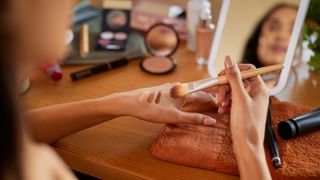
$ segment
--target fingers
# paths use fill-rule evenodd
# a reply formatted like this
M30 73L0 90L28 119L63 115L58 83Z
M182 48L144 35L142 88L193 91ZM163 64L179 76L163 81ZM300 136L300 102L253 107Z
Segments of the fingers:
M249 99L264 99L268 96L268 92L266 87L260 76L251 77L244 80L241 79L241 75L239 71L243 71L255 69L254 65L248 64L243 64L237 65L231 58L227 56L225 60L225 64L226 68L218 74L220 75L218 76L225 75L228 77L230 83L226 85L222 85L213 90L216 94L216 104L219 106L218 113L222 114L229 110L231 103L231 93L235 95L232 95L236 98L245 98L252 97ZM212 88L205 91L208 92L212 91ZM232 93L231 88L233 90Z
M228 85L221 85L223 86L219 86L219 88L217 96L217 103L219 106L223 104L221 103L225 100L226 100L227 95L230 94L231 90L231 87Z
M243 84L241 77L240 71L238 67L234 61L228 56L226 56L225 61L225 72L232 90L232 97L235 98L244 98L248 95Z
M237 64L237 65L240 70L240 71L244 71L254 69L256 69L254 65L250 64ZM218 76L225 75L225 69L223 69L223 70L219 72Z
M178 120L173 123L184 123L191 124L202 125L211 126L215 124L217 120L209 116L200 113L182 112L182 110L179 114Z
M267 88L264 82L261 77L262 76L258 76L256 79L251 82L251 86L250 95L253 99L263 99L263 100L269 97L269 93Z
M226 94L225 99L224 99L219 107L218 112L219 114L223 114L226 113L231 105L231 94L229 93L230 94Z
M203 92L199 91L201 92L196 92L187 96L186 97L183 102L180 106L179 109L183 111L190 112L206 112L214 110L212 109L217 109L216 101L214 96L208 93Z
M211 88L205 91L208 92L213 92L217 93L217 102L216 102L220 107L222 104L222 103L226 104L225 100L226 101L228 101L230 100L226 98L227 94L231 93L231 88L229 84L225 85L221 85L217 87ZM254 69L256 68L251 64L240 64L238 65L237 65L240 70L240 71L244 71ZM248 80L243 80L244 85L246 90L248 91L250 88L250 81ZM218 74L219 76L224 75L226 74L226 70L224 69Z

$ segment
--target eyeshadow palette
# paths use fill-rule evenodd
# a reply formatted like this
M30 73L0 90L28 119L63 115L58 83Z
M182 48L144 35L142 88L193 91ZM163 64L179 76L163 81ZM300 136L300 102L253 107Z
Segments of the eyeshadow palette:
M125 51L127 42L130 31L130 21L131 15L130 10L132 6L132 1L128 0L104 0L102 5L103 9L102 16L102 31L97 41L98 49L102 50L113 51Z
M111 31L106 31L101 33L97 43L98 43L99 48L102 49L108 50L121 51L125 50L126 45L128 38L128 34L124 32L117 32L115 33Z

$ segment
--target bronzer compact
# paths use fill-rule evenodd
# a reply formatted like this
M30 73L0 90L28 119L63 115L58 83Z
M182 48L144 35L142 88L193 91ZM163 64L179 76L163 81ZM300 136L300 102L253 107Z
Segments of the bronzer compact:
M152 26L150 28L147 32L145 38L145 45L150 55L150 56L143 60L140 65L141 69L151 74L159 75L168 73L173 71L176 67L176 63L170 57L177 49L179 45L179 41L178 34L174 28L170 25L160 23Z
M104 0L103 3L102 29L100 36L97 42L98 46L98 49L106 50L111 51L121 51L125 50L126 44L129 37L130 29L130 10L132 6L132 0Z

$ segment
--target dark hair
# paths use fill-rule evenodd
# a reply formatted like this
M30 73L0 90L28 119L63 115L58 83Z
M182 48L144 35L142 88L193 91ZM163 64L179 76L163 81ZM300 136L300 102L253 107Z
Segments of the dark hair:
M262 26L269 17L276 11L282 8L290 8L297 9L297 6L292 4L282 3L276 5L267 12L258 23L255 28L250 37L247 41L242 58L242 63L249 63L254 65L257 67L261 67L260 59L258 58L257 53L258 42Z
M21 146L21 137L19 117L17 102L17 95L15 86L16 82L14 68L14 63L12 54L11 50L13 50L13 38L12 31L10 31L8 17L9 4L10 0L1 0L0 3L0 103L1 101L0 115L0 179L22 179L21 162L20 152Z

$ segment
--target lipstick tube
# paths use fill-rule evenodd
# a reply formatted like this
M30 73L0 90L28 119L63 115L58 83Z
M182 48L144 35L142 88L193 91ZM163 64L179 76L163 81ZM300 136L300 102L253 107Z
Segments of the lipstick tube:
M63 77L61 68L59 64L45 64L47 65L43 65L40 67L48 77L54 81L58 81L62 79L62 77Z

